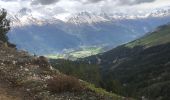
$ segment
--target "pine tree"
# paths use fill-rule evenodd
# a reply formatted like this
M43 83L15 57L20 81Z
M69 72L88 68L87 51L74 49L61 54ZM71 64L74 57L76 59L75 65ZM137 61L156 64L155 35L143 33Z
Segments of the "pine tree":
M2 41L8 43L8 38L6 34L7 34L7 33L10 29L10 22L11 21L7 20L6 15L7 17L7 11L5 9L1 9L0 12L0 41Z

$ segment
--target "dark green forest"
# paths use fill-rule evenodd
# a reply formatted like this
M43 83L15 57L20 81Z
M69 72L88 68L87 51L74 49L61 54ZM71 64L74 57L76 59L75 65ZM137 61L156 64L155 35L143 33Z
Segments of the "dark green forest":
M80 79L85 80L92 83L97 85L98 87L100 82L101 82L101 78L100 74L99 65L95 65L94 63L94 65L81 62L72 61L66 60L61 60L63 59L57 60L51 59L50 62L52 65L53 66L59 70L60 71L68 75L70 75L76 77Z

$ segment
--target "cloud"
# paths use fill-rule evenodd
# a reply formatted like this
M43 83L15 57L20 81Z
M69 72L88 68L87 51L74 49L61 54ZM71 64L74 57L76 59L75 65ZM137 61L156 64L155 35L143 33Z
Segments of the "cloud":
M34 0L31 2L32 5L38 5L38 4L41 4L41 5L50 5L50 4L54 4L60 1L62 1L62 0ZM86 3L87 4L87 3L96 3L101 1L107 1L107 0L65 0L65 1L76 1L85 4ZM13 1L13 0L9 0L9 1ZM8 0L7 0L8 1Z
M146 13L152 10L152 9L170 5L170 0L0 0L0 8L4 8L13 13L18 13L19 10L23 8L27 8L31 9L33 14L31 15L40 16L50 16L48 17L54 16L65 15L77 13L84 11L92 12L100 14L101 12L104 13L108 13L110 14L119 12L131 14L132 13L136 14L136 12L142 12Z
M20 0L0 0L0 1L9 2L20 2ZM21 0L24 1L28 1L26 0Z
M85 4L93 3L97 3L103 1L108 1L106 0L76 0L78 1Z
M104 0L87 0L90 2L94 3L99 2Z
M18 1L16 0L0 0L3 1L7 2L12 1Z
M33 5L41 4L42 5L47 5L54 4L60 1L61 0L34 0L30 3Z
M120 5L134 5L144 3L150 3L155 1L157 0L117 0L119 6Z
M157 0L65 0L64 1L68 2L66 1L70 2L68 1L75 1L85 4L92 4L102 2L111 2L118 5L135 5L143 3L150 3L155 1ZM63 0L33 0L31 3L33 5L39 5L37 4L44 5L49 5L54 4L58 2L63 1ZM13 0L4 0L7 1L15 1Z
M155 1L157 0L74 0L77 1L88 4L89 3L97 3L102 1L105 2L114 2L119 5L132 5L144 3L150 3Z

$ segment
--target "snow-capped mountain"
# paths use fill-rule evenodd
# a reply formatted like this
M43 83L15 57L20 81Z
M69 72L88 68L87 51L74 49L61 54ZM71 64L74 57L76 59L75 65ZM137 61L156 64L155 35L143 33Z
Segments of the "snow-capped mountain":
M17 14L9 14L9 18L11 19L12 25L13 26L22 26L36 24L38 25L47 24L57 23L58 21L62 21L66 23L79 24L87 23L90 24L101 22L107 22L115 20L133 19L139 19L151 17L159 17L170 16L170 6L162 8L158 8L154 9L150 12L140 13L133 14L121 13L111 13L113 14L101 13L97 14L89 12L83 12L71 14L67 15L69 16L64 16L59 18L54 16L59 16L61 15L50 16L52 17L47 17L39 15L34 15L31 9L25 8L21 8L23 9L19 10Z
M98 15L93 13L86 12L82 12L77 14L76 14L67 18L68 19L67 22L70 23L79 24L86 23L90 24L94 23L101 22L109 21L109 19L103 16Z
M40 25L47 23L46 22L44 19L39 17L39 18L34 17L32 14L32 13L31 9L23 8L20 10L19 10L17 14L14 14L9 12L9 16L8 16L11 21L11 25L12 27L16 27L16 26L20 27L28 25L35 25L33 24Z
M169 16L170 14L170 6L166 7L161 9L160 8L158 9L154 9L149 15L149 16L156 17Z
M70 16L66 18L67 20L67 22L77 24L87 23L91 24L93 23L110 21L117 20L133 19L142 19L146 18L144 19L151 17L159 17L170 16L170 6L162 8L158 8L154 9L150 12L138 13L133 14L121 13L116 13L118 12L109 14L105 13L101 13L97 14L88 12L81 12Z
M89 24L101 22L107 22L117 20L133 19L145 19L151 17L159 17L170 16L170 6L169 6L165 8L163 8L155 9L150 12L144 13L129 14L123 13L111 13L113 14L102 13L98 14L86 12L81 12L73 15L73 14L66 18L66 22L76 24L88 23Z
M9 38L11 42L17 44L18 48L25 49L29 52L44 55L42 54L57 53L61 53L63 50L76 49L83 46L85 47L96 46L107 46L112 48L116 46L133 40L144 35L149 32L154 30L157 26L163 25L170 22L170 7L165 8L156 9L151 12L147 13L138 13L134 15L127 14L123 13L114 13L110 14L106 13L99 13L99 14L88 12L82 12L74 14L67 14L62 17L58 15L52 16L44 16L38 15L29 9L25 8L19 10L17 14L9 13L9 17L12 23L12 30L8 34Z

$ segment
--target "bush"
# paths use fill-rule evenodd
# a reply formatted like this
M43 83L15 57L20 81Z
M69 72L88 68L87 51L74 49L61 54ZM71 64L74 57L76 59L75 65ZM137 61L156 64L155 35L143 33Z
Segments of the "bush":
M33 62L34 64L39 65L42 67L46 68L47 67L50 65L48 61L48 59L43 56L41 56L39 57L34 59Z
M55 93L68 92L80 92L82 90L82 86L79 81L79 80L73 77L64 75L58 75L53 78L48 80L47 83L47 87L49 91L50 89L50 91Z

